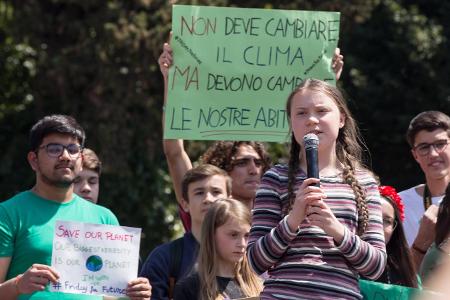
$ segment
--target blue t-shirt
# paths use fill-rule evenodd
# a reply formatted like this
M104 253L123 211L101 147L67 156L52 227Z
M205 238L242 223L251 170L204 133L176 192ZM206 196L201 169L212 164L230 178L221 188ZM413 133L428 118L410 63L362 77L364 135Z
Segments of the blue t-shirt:
M170 275L176 278L176 282L187 276L191 271L196 262L199 245L191 232L189 232L184 234L183 238L183 249L178 274L170 274L171 255L171 248L174 244L174 241L161 245L155 248L148 257L143 265L139 276L148 278L152 287L152 295L151 299L168 299L169 281Z

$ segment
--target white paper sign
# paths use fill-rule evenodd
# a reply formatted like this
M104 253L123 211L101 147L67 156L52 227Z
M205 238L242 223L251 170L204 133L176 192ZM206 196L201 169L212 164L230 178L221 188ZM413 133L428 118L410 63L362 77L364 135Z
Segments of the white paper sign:
M140 239L141 229L129 227L61 221L56 221L53 243L52 262L52 267L56 269L60 276L59 283L50 285L50 291L82 294L125 296L127 284L130 280L137 278Z

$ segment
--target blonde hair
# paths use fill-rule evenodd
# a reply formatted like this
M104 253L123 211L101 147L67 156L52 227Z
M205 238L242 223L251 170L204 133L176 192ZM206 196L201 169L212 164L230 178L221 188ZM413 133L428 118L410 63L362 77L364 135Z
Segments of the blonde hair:
M98 157L94 151L88 148L84 148L82 152L83 158L83 169L86 169L91 170L95 172L99 175L101 174L102 166L102 164Z
M364 145L355 121L350 112L343 96L339 89L320 80L312 79L307 79L300 84L289 96L286 105L286 110L289 121L291 118L291 105L295 95L306 91L310 91L320 93L332 99L345 119L345 124L339 131L336 143L336 155L338 160L343 166L343 177L346 183L350 185L355 195L356 204L358 213L358 235L364 234L368 224L369 214L366 200L365 199L365 191L358 181L355 175L355 171L359 169L365 169L362 163L362 149L361 145ZM293 189L295 184L295 178L299 168L301 149L301 145L298 143L292 133L288 177L288 203L283 212L288 213L292 207L295 197Z
M214 202L208 210L203 222L202 226L200 246L198 262L198 271L200 282L200 295L199 299L203 300L220 299L225 299L219 292L216 276L218 275L218 266L217 262L218 258L217 250L215 240L215 233L217 228L223 225L231 219L234 219L241 223L247 224L251 226L251 215L249 210L242 202L232 199L222 199ZM249 265L246 255L243 258L235 267L235 279L241 290L246 297L258 296L262 289L262 283L260 279L252 270Z

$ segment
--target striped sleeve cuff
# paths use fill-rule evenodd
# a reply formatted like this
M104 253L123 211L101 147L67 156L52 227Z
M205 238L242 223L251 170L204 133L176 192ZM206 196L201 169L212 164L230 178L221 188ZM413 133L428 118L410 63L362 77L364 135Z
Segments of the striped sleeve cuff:
M287 244L295 238L298 234L300 230L298 227L296 231L293 231L291 230L287 221L288 215L284 217L280 223L280 236L286 244Z
M352 250L352 246L351 235L347 227L344 226L345 230L344 231L344 236L341 243L335 246L343 253L348 253Z

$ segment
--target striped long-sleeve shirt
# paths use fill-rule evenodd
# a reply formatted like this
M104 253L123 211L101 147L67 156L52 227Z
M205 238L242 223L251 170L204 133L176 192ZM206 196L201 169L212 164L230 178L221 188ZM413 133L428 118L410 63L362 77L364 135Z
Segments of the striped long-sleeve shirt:
M292 232L282 211L287 202L287 166L277 165L266 172L256 196L247 254L252 267L259 275L268 270L268 277L265 281L261 299L362 299L358 284L358 273L369 279L376 279L382 274L386 263L386 254L382 223L381 201L376 182L370 172L358 171L356 177L365 190L369 213L369 223L365 232L361 237L357 235L358 217L354 193L350 186L344 182L341 175L320 178L321 187L327 196L324 200L339 221L346 226L343 241L339 245L319 227L309 225L308 220L303 221L297 232ZM296 175L295 191L307 176L303 171Z

